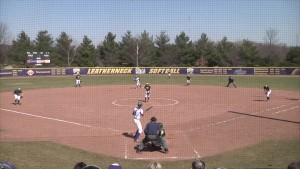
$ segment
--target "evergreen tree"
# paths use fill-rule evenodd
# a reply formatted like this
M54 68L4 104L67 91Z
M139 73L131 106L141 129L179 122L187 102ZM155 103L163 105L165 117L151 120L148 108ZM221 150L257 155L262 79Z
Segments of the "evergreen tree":
M102 43L97 46L97 50L100 61L100 65L107 66L121 66L121 62L119 58L118 52L119 48L119 44L115 41L116 35L115 35L110 32L109 32Z
M51 62L59 66L71 66L74 60L76 52L76 46L74 45L72 45L73 40L64 32L61 32L60 36L56 39L56 43L55 47L56 51L56 56L55 58L52 54Z
M87 67L92 67L97 65L96 54L96 50L90 39L85 35L82 42L78 48L77 58L76 59L76 63L78 66Z
M180 33L180 34L176 36L175 43L177 49L178 55L177 55L179 59L181 62L180 66L192 66L196 60L195 56L192 51L192 42L190 41L188 36L183 32Z
M205 63L206 64L201 66L218 66L220 59L219 60L216 54L216 50L214 47L214 43L210 41L205 33L203 33L202 32L201 37L198 41L197 40L195 46L195 50L198 61L200 61L203 63Z
M33 52L33 47L29 37L28 36L23 30L18 36L18 38L17 39L12 41L12 46L10 51L10 55L9 56L11 61L12 59L13 63L19 64L26 65L27 56L27 52Z
M151 64L154 66L167 66L174 61L171 60L167 57L170 49L170 43L169 45L170 39L168 35L167 35L165 31L162 31L159 36L156 36L155 44L156 46L155 51L155 55L153 55Z
M244 40L242 45L239 50L239 57L243 60L245 65L241 65L244 66L255 66L260 65L261 61L258 50L257 49L253 44L254 43L248 40Z
M229 63L229 56L228 56L230 53L233 47L233 44L232 43L227 41L227 37L224 37L221 42L218 43L217 48L217 53L218 57L216 58L220 59L220 61L218 65L219 66L227 66L231 65Z
M286 65L289 66L295 66L299 67L300 65L300 47L293 47L295 48L291 48L286 57Z
M122 35L122 40L120 44L120 60L124 66L136 66L137 64L137 39L133 38L130 31L127 31L125 35L123 37Z

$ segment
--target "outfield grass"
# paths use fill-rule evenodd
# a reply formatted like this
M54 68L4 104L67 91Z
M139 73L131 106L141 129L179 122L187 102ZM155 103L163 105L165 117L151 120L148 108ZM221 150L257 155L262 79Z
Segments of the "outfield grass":
M0 161L8 161L18 166L18 169L26 168L35 169L52 169L56 168L65 169L72 169L76 162L82 161L88 164L94 164L99 166L104 169L110 164L116 162L121 164L124 169L139 169L146 168L150 161L134 160L121 159L88 152L76 149L63 145L56 144L51 142L0 142ZM289 163L300 159L300 145L299 141L269 141L253 146L244 148L210 157L206 157L203 159L206 163L209 169L220 167L233 168L286 168ZM11 92L16 88L21 87L25 93L29 89L73 87L76 79L72 76L65 76L63 77L40 77L10 78L0 79L0 92ZM300 78L295 76L291 77L264 76L260 77L252 76L233 76L238 87L262 88L265 83L269 84L272 89L288 90L298 92L300 88ZM83 76L83 86L108 85L135 85L134 79L134 75L128 75L126 76ZM147 82L151 84L178 85L185 85L185 75L173 75L170 79L164 75L141 75L140 77L143 85ZM204 76L200 75L196 76L192 75L192 85L198 85L223 86L227 85L227 76ZM184 160L182 161L161 161L164 169L191 169L191 160ZM0 132L4 131L0 127Z
M48 88L67 87L74 86L75 82L75 78L72 76L60 76L55 77L49 76L51 77L38 77L16 78L12 78L0 79L0 92L12 91L16 88L21 87L23 90L30 89ZM236 83L238 87L262 88L265 84L269 84L272 89L277 89L299 91L300 89L300 78L297 76L288 76L284 77L270 76L264 76L260 77L252 76L236 76L234 78ZM109 85L126 85L130 84L135 85L134 79L135 75L116 76L105 76L82 76L82 86ZM148 83L153 84L176 85L185 85L186 81L185 79L186 75L173 75L170 79L164 75L142 75L140 76L142 84ZM192 75L192 79L191 81L192 85L215 86L226 86L228 81L227 80L227 76L214 76Z

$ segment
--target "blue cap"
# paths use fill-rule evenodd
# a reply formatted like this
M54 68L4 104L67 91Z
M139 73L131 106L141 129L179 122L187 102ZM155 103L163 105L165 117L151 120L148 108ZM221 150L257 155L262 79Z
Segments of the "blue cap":
M110 169L122 169L122 166L118 165L120 164L114 163L112 164L107 168Z

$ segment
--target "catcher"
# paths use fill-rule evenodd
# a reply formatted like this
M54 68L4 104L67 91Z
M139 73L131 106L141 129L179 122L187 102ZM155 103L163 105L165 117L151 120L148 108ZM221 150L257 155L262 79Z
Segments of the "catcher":
M15 89L13 93L14 95L14 100L15 100L14 104L17 105L17 104L21 105L20 101L23 97L23 93L21 89L22 88L17 88L19 89Z

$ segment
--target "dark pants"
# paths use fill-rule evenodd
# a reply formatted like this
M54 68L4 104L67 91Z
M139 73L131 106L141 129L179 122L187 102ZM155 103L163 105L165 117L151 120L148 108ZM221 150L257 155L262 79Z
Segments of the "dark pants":
M228 82L227 88L228 87L229 87L230 84L234 84L233 85L236 89L236 86L234 82Z
M145 144L149 142L150 141L156 141L161 145L164 150L168 148L166 142L164 138L157 135L146 135L144 139L142 141L139 146L139 150L142 150L144 148Z

